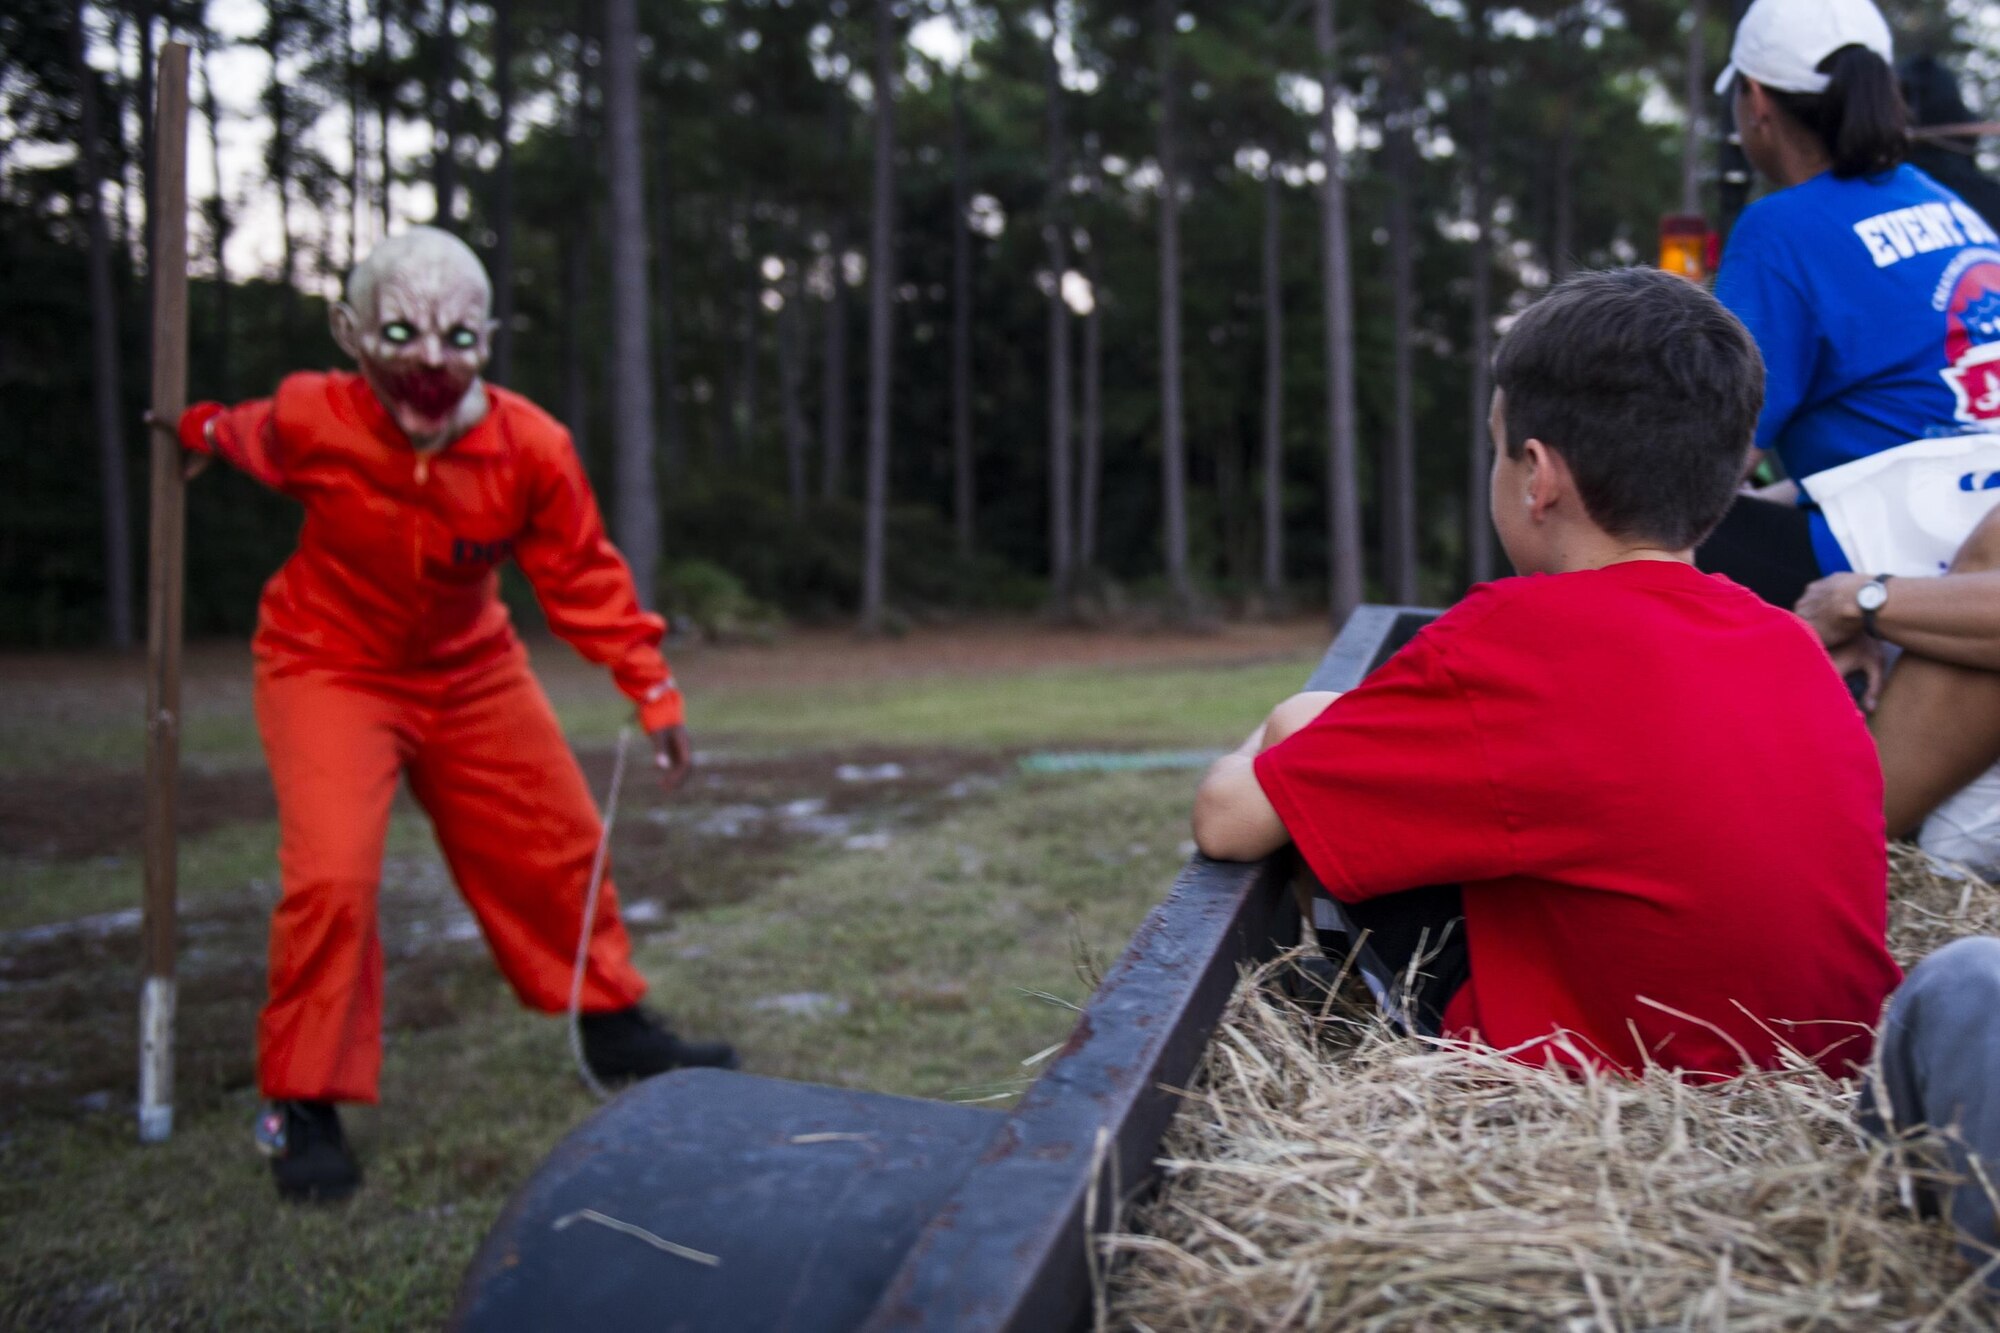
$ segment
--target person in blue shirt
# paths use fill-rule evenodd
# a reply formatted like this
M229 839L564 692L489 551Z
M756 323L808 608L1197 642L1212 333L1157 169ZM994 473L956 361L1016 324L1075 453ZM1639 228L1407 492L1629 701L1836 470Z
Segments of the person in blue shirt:
M1756 0L1742 21L1718 90L1731 92L1738 133L1753 167L1778 188L1746 209L1729 238L1715 293L1749 328L1766 362L1766 397L1753 444L1776 453L1789 478L1796 479L1921 438L2000 428L2000 234L1955 194L1904 161L1906 125L1887 24L1870 0ZM1775 604L1791 608L1811 581L1850 565L1818 511L1801 506L1795 479L1742 498L1697 556L1702 569L1726 574Z

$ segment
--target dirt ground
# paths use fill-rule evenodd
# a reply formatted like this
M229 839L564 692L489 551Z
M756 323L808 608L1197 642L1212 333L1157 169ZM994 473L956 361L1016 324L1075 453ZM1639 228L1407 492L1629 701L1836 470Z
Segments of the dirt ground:
M615 876L628 925L637 938L670 928L674 914L746 901L806 842L860 846L931 818L960 799L992 786L1013 761L1007 753L878 749L770 758L711 758L672 806L659 805L643 787L644 770L631 769L615 830ZM104 1110L123 1098L130 1080L130 1013L101 999L128 991L140 922L132 909L0 933L0 1123L24 1113ZM244 887L184 904L180 922L179 1083L213 1099L252 1082L253 1014L264 993L263 950L277 890L274 870ZM386 957L387 1030L391 1033L437 1029L460 1020L461 984L483 982L492 972L474 918L456 894L436 853L423 845L420 812L403 796L395 815L414 835L386 858L379 907ZM33 784L17 779L0 786L7 851L30 844L43 855L98 856L134 850L140 831L123 806L138 797L123 774ZM275 811L260 772L203 775L184 791L185 828L270 818ZM614 756L603 750L581 756L594 790L607 790Z

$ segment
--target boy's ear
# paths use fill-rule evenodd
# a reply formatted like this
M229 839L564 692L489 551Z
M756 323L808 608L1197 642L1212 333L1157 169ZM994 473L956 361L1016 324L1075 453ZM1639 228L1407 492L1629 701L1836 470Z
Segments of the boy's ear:
M1530 437L1522 446L1522 458L1525 465L1525 504L1531 518L1538 522L1574 487L1568 466L1559 453L1537 438Z

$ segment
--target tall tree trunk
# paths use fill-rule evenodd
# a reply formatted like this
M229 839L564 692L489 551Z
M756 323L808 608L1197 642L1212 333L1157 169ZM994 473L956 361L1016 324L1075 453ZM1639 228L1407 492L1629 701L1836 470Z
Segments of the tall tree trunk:
M393 166L390 139L391 109L388 97L386 93L377 107L378 195L379 226L381 234L385 236L391 231L393 214L392 201Z
M976 503L971 401L972 385L972 316L971 233L967 218L969 199L962 68L953 70L951 89L950 149L952 164L952 330L951 335L953 496L957 547L961 556L971 556L975 545Z
M341 22L341 53L347 109L349 137L349 158L346 188L348 197L346 254L343 274L351 272L360 257L360 235L365 206L365 153L362 93L352 0L340 0Z
M583 324L588 297L592 222L587 204L580 201L562 230L561 243L563 321L562 325L563 417L580 458L589 459L590 392L586 346L590 342Z
M1175 66L1175 38L1178 7L1174 0L1154 0L1159 90L1157 153L1161 175L1158 225L1160 278L1159 324L1161 391L1161 456L1165 567L1174 614L1183 616L1192 612L1193 592L1188 562L1188 530L1181 360L1180 189L1176 113L1178 93Z
M390 8L392 0L365 0L375 26L369 77L369 96L373 100L376 119L376 202L378 214L378 235L387 236L391 228L393 167L390 138L394 86L389 71L390 57L389 48Z
M152 249L151 207L153 184L153 149L155 109L154 74L156 59L155 34L155 6L152 0L138 0L134 7L134 16L139 36L139 56L137 105L140 133L138 170L142 184L141 195L146 211L146 222L143 232L142 268L150 278ZM145 327L151 327L150 316Z
M154 253L155 220L154 215L154 128L155 110L154 73L156 61L155 34L155 5L153 0L138 0L134 8L139 35L138 110L140 129L139 170L143 216L139 270L146 276L139 289L141 327L150 331L153 324L153 298L151 277ZM150 339L142 342L137 373L142 383L150 382Z
M1244 441L1232 434L1207 451L1207 461L1212 470L1211 486L1216 508L1216 532L1221 576L1226 583L1249 584L1256 579L1256 556L1252 549L1254 524L1244 514L1248 459Z
M594 268L592 261L599 220L595 203L602 195L597 121L591 111L591 97L597 72L591 56L600 48L598 21L590 5L578 3L570 12L573 43L569 52L574 101L566 110L575 207L566 212L560 229L563 395L563 417L578 456L588 468L594 460L593 408L598 398L591 376L600 364L596 354L603 346L602 330L589 320Z
M1557 134L1551 157L1551 185L1550 190L1551 232L1549 265L1552 278L1558 282L1575 268L1574 211L1574 190L1580 50L1583 19L1580 5L1572 5L1557 16L1555 37Z
M114 68L100 76L100 82L109 94L114 111L109 124L100 126L101 149L105 154L99 170L101 195L110 180L117 185L115 254L128 256L132 253L132 206L135 194L130 174L136 169L143 170L128 142L124 111L129 89L122 69L128 16L123 4L111 7L110 49L114 54ZM113 276L121 285L129 275L129 265L120 263Z
M1559 103L1559 128L1552 159L1552 189L1551 193L1552 231L1550 266L1552 278L1558 282L1574 270L1574 201L1575 110L1573 97L1565 92Z
M739 361L728 353L730 332L738 323L737 312L731 309L726 295L719 301L703 298L703 327L716 331L716 362L718 366L718 390L713 400L715 429L712 458L733 468L741 454L740 421ZM721 252L727 252L725 241Z
M1398 4L1391 31L1385 85L1388 119L1384 134L1389 180L1389 232L1393 359L1392 363L1393 415L1390 450L1384 474L1384 569L1391 599L1403 605L1416 604L1418 579L1413 344L1415 290L1413 205L1415 161L1408 62L1407 10Z
M807 503L809 433L802 400L804 371L805 342L802 267L796 257L787 263L787 277L777 334L778 364L788 497L794 518L802 517Z
M71 62L79 106L79 210L85 215L89 240L88 270L92 321L93 404L100 476L100 500L105 581L105 637L111 647L123 651L133 644L133 545L126 462L120 410L121 394L116 297L112 279L111 244L104 218L97 78L88 63L83 0L71 0Z
M1320 132L1323 139L1322 236L1328 402L1328 503L1330 602L1334 624L1342 624L1363 598L1363 564L1356 440L1353 304L1345 184L1341 173L1342 155L1335 132L1339 58L1333 0L1313 0L1321 92Z
M664 135L662 141L656 169L654 269L657 287L657 347L662 470L669 482L680 478L687 464L687 444L679 394L678 333L675 305L674 222L674 199Z
M1487 0L1471 0L1469 16L1473 36L1470 164L1473 218L1470 351L1471 361L1468 414L1466 537L1468 582L1475 584L1490 580L1495 574L1495 537L1491 524L1489 486L1492 444L1488 423L1491 394L1492 325L1492 203L1491 199L1492 97Z
M455 219L459 174L457 154L458 100L453 89L459 66L458 41L454 28L457 0L443 0L432 79L431 110L433 141L432 177L435 201L434 224L450 229Z
M867 463L861 622L864 633L881 631L885 612L886 526L890 442L891 360L893 347L894 179L894 116L900 41L896 32L892 0L876 0L874 42L874 152L869 274L870 305Z
M215 294L212 335L213 359L209 368L210 390L225 402L234 397L230 390L229 355L233 334L231 313L232 287L225 253L232 225L219 169L213 173L213 191L206 205L211 239L211 257L214 270ZM212 163L222 162L220 115L210 67L211 40L205 28L199 34L203 96L203 113L207 126Z
M1102 314L1105 298L1102 274L1101 247L1093 235L1085 260L1093 304L1083 320L1081 434L1079 466L1078 536L1076 550L1077 569L1087 574L1097 567L1102 475ZM1098 155L1093 147L1093 184L1095 188Z
M848 430L850 422L848 353L849 323L845 259L848 245L847 217L844 205L836 202L829 226L830 287L824 332L822 397L821 401L822 495L830 501L844 494ZM832 115L832 132L838 173L844 177L849 137L847 125L847 93L844 88L836 89Z
M653 409L648 254L636 67L638 31L635 0L605 0L602 69L608 153L612 317L611 388L616 489L614 518L618 542L630 565L642 605L655 605L654 586L660 555L659 501L654 466L656 439Z
M279 209L284 287L281 300L284 325L288 334L298 327L298 279L297 242L293 227L290 195L294 145L288 86L280 64L285 47L285 17L277 11L267 12L264 47L272 66L266 104L270 119L270 140L267 149L267 166Z
M496 236L492 256L492 279L495 289L494 316L496 325L491 362L492 377L504 386L512 383L515 302L514 241L516 194L511 139L513 99L513 0L492 0L492 23L494 79L497 102L497 157L494 169L493 227Z
M1072 585L1073 490L1071 434L1072 419L1070 321L1062 284L1069 266L1066 204L1068 171L1064 136L1063 95L1056 45L1060 31L1057 0L1048 0L1045 10L1050 29L1044 53L1044 84L1047 162L1042 229L1051 283L1047 299L1048 554L1052 601L1058 611L1068 611Z
M1283 510L1283 427L1284 366L1281 251L1282 184L1279 165L1273 153L1266 175L1262 260L1262 298L1264 323L1265 365L1262 455L1262 586L1267 609L1274 612L1282 605L1284 593Z
M738 320L740 367L736 381L738 393L738 435L746 461L756 452L761 349L760 327L762 279L754 245L742 273Z
M1686 119L1683 142L1681 212L1691 215L1701 213L1701 176L1706 144L1701 112L1707 103L1704 38L1706 0L1688 0L1690 26L1684 76L1684 114Z

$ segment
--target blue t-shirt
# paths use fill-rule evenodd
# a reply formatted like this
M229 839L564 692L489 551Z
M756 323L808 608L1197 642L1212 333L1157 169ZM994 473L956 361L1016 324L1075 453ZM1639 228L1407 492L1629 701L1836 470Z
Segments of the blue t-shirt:
M1826 173L1770 195L1746 208L1731 235L1715 287L1717 298L1743 320L1767 363L1765 400L1755 444L1776 450L1791 477L1800 478L1920 438L2000 428L2000 236L1954 194L1917 169L1904 164L1884 175L1842 179ZM1828 570L1847 566L1821 524L1815 522L1815 546Z

